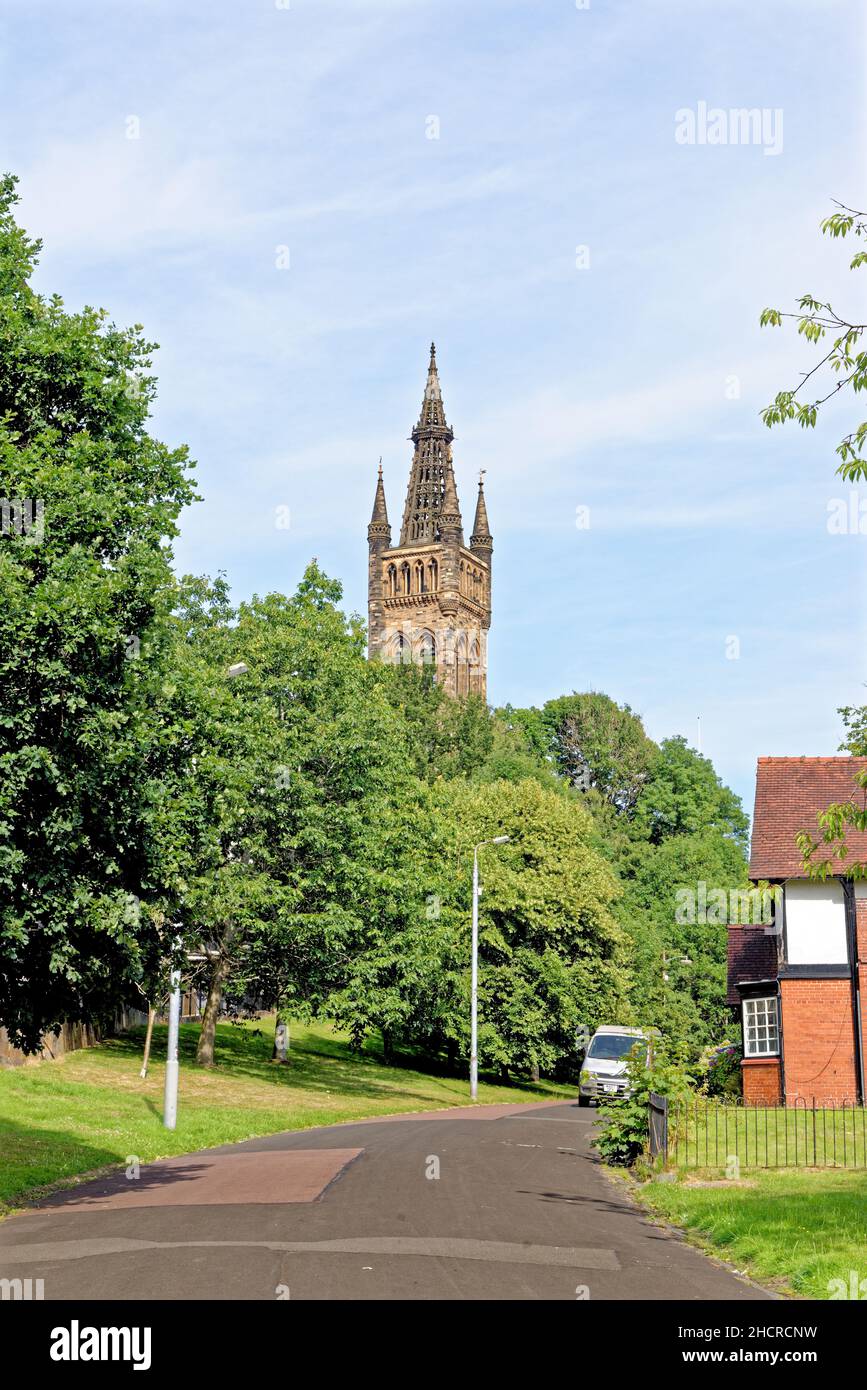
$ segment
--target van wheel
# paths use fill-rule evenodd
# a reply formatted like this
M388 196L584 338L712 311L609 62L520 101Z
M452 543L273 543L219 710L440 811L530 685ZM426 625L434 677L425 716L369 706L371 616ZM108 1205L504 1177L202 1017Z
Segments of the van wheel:
M591 1098L579 1095L578 1099L578 1103L579 1107L588 1107L590 1104L590 1099Z

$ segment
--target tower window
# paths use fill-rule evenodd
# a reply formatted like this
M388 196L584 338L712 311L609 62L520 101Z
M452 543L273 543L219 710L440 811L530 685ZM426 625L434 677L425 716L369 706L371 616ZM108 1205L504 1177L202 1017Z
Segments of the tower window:
M456 644L455 675L455 687L457 696L463 696L467 694L469 689L469 669L467 659L467 647L465 634L461 633Z

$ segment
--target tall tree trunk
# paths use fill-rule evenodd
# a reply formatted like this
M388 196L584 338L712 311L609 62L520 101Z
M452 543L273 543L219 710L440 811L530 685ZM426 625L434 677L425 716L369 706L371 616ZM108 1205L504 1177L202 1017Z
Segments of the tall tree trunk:
M199 1066L212 1067L214 1062L215 1035L223 989L230 970L231 963L228 951L228 935L223 941L221 951L214 965L208 990L206 1005L203 1013L201 1030L197 1048L196 1061Z
M534 1083L539 1083L540 1079L540 1069L538 1063L533 1063L530 1070L531 1080Z
M149 1005L148 1012L148 1018L142 1066L140 1072L141 1079L146 1079L148 1070L154 1022L156 1013L156 1009Z
M289 1023L278 1013L275 1023L275 1038L272 1053L272 1061L288 1064L290 1040Z

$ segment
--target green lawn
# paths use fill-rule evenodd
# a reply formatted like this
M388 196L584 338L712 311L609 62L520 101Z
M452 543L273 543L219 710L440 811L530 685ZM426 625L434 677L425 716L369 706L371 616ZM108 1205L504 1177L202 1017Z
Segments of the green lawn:
M762 1282L781 1291L813 1299L829 1299L834 1291L829 1281L842 1280L848 1290L854 1272L857 1284L865 1280L861 1297L867 1297L867 1171L803 1170L752 1171L739 1182L723 1181L719 1186L696 1186L702 1177L719 1181L719 1174L689 1175L674 1183L649 1182L639 1190L639 1202L686 1231L702 1245Z
M122 1163L135 1154L142 1162L260 1135L377 1115L469 1104L467 1080L420 1069L425 1063L403 1056L387 1067L372 1046L359 1055L350 1053L347 1039L327 1026L293 1027L289 1066L270 1063L274 1019L264 1019L253 1025L219 1025L214 1070L200 1070L194 1064L198 1025L183 1025L180 1040L181 1077L177 1129L170 1133L161 1124L166 1028L155 1027L153 1061L146 1082L139 1078L144 1030L59 1059L0 1070L0 1215L42 1187ZM547 1083L507 1086L479 1083L479 1101L515 1103L572 1096L575 1089Z

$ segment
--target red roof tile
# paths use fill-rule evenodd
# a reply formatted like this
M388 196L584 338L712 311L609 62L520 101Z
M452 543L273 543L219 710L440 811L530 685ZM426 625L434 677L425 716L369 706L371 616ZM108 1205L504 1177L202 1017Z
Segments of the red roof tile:
M727 1003L739 1003L741 998L735 983L750 980L775 979L778 972L777 937L764 931L762 927L730 925L728 929L727 954Z
M817 813L836 803L851 802L861 808L865 807L865 790L855 781L857 774L867 771L867 758L842 757L763 757L758 760L750 874L752 879L772 879L803 875L802 857L796 843L797 833L805 830L818 837ZM840 872L845 872L848 865L867 859L867 831L848 830L847 835L848 856L836 862Z

